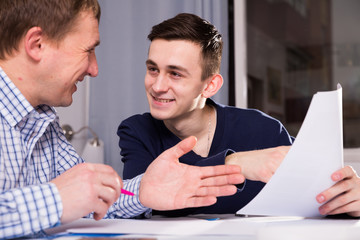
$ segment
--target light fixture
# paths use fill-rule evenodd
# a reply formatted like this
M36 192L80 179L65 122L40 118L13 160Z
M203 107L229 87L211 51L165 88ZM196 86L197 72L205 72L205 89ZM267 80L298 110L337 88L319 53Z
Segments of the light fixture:
M87 140L81 156L85 161L85 162L94 163L104 163L104 145L103 141L99 139L97 135L89 126L85 126L81 128L77 131L73 131L72 127L70 125L66 124L61 126L62 127L64 134L66 138L70 143L73 138L73 136L77 134L86 129L92 134L92 138Z

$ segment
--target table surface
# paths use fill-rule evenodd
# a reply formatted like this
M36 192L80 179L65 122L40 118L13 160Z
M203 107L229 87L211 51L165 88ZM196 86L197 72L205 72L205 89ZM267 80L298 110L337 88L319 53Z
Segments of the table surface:
M356 219L339 219L317 218L283 217L236 217L233 215L197 215L184 218L170 218L154 217L151 219L142 220L126 219L112 219L97 221L89 219L81 219L72 223L46 231L51 239L62 239L66 240L75 239L99 239L106 238L113 239L146 240L190 239L197 240L231 240L235 239L242 240L280 240L284 239L289 240L305 239L350 240L360 239L360 220ZM108 235L111 234L117 234L124 232L128 233L124 235Z

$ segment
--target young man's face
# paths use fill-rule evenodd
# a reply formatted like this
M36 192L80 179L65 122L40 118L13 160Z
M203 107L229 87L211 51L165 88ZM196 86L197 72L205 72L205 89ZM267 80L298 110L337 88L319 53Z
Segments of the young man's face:
M202 69L201 66L201 51L200 46L190 41L178 40L170 40L156 39L152 41L149 50L148 59L146 63L147 70L145 78L145 87L151 113L154 118L161 120L176 119L184 117L189 113L200 106L204 100L201 95L206 86L206 81L201 80Z
M97 76L98 72L98 67L95 54L95 48L99 43L99 37L98 22L91 12L83 12L80 15L72 29L58 46L54 44L47 50L44 60L48 62L46 66L46 78L39 81L39 85L42 90L39 94L38 102L52 106L69 106L72 102L72 95L77 89L76 85L78 82L83 80L86 75Z

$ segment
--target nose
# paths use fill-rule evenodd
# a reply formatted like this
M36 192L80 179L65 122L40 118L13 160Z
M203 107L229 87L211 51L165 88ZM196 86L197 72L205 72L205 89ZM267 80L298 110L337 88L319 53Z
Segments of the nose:
M98 74L98 65L95 53L92 53L89 57L89 58L88 75L92 77L96 77Z
M167 92L168 90L168 80L164 74L159 74L154 80L152 87L155 92Z

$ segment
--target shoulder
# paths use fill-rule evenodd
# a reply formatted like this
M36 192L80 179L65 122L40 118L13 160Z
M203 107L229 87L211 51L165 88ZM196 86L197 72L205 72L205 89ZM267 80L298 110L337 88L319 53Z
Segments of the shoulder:
M250 109L239 108L232 106L223 105L219 104L216 104L217 111L219 115L223 115L226 116L228 121L239 121L244 122L242 123L249 122L254 123L254 121L261 123L266 123L281 124L280 121L261 111L257 109L253 109L249 108Z
M150 113L146 112L148 113L134 115L126 119L121 122L118 128L118 134L121 132L132 132L132 134L144 134L146 133L155 131L161 127L162 122L153 118Z
M120 126L126 124L140 124L138 123L145 124L150 124L155 120L151 115L151 114L147 112L147 113L140 114L136 114L127 118L121 122Z
M269 133L282 131L284 128L283 124L280 121L261 111L256 109L249 109L237 108L237 107L218 104L215 104L217 110L218 118L218 124L225 126L224 130L234 131L235 130L242 131L246 133Z

